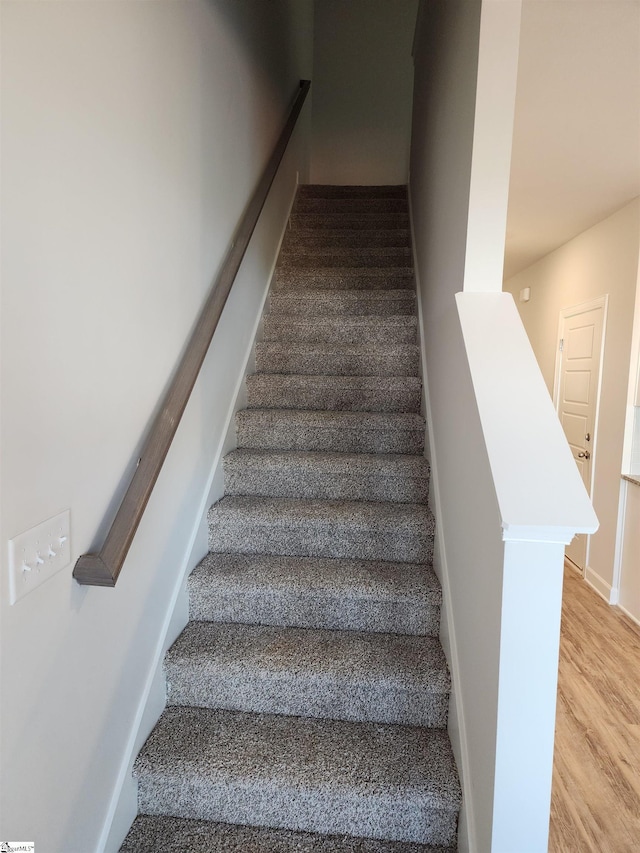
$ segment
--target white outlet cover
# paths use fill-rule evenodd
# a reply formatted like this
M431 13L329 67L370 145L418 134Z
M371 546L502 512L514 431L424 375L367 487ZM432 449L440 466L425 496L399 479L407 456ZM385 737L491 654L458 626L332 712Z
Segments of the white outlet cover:
M71 561L70 511L66 510L9 541L9 565L10 601L11 605L48 580L54 575L69 565Z

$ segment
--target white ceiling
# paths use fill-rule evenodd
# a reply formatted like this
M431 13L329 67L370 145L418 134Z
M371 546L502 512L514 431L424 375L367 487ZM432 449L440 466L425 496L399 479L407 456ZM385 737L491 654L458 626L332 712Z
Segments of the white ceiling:
M504 278L515 274L619 208L640 193L640 0L524 0L517 90Z

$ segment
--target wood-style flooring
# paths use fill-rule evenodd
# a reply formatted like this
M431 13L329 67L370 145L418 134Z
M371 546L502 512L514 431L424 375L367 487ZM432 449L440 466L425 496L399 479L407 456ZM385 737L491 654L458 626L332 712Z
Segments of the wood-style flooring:
M552 853L640 853L640 629L617 609L606 604L573 569L566 567L563 599L558 698L549 848Z

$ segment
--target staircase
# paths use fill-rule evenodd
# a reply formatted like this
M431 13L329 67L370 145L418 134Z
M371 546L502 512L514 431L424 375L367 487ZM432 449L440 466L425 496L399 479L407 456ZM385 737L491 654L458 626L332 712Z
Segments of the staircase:
M425 425L419 413L421 392L415 297L405 187L302 186L299 191L279 261L264 324L264 340L256 345L256 373L247 379L247 408L237 414L237 449L225 458L225 497L210 509L210 552L189 579L190 622L166 656L168 705L136 761L140 813L121 849L129 853L182 850L196 853L432 853L454 849L461 794L446 729L450 680L438 635L441 592L431 566L434 522L427 505L429 468L423 452Z

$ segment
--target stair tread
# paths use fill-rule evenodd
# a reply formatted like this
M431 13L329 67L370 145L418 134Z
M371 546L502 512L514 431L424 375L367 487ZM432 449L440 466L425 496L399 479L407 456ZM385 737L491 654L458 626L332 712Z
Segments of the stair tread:
M315 287L323 291L331 289L358 289L367 292L377 289L409 289L414 293L415 283L412 267L312 267L307 269L299 267L277 267L272 285L272 292L278 293L292 289L309 289Z
M290 329L313 327L319 328L319 335L323 329L342 328L365 329L393 329L397 327L417 330L417 317L413 315L368 315L316 317L293 317L268 314L266 320L268 325L276 327L280 326Z
M290 217L291 231L295 232L298 228L311 228L320 231L327 229L372 230L387 230L395 228L406 229L410 226L408 212L383 212L369 213L362 211L358 213L343 213L332 211L310 213L294 211Z
M349 429L386 430L390 429L397 430L424 431L426 425L425 420L420 414L409 412L383 412L286 409L274 407L261 409L242 409L235 414L238 422L251 421L262 423L266 429L275 422L283 420L291 424L297 424L313 427L335 427Z
M279 315L275 314L266 316L264 323L264 342L279 341L358 344L383 344L406 343L416 345L417 333L417 322L414 314L381 316L377 315L356 315L351 317Z
M286 290L273 293L270 298L270 316L354 316L353 311L359 315L376 316L400 316L398 312L401 307L405 313L412 314L416 312L416 295L412 290L404 289L350 290L345 288L340 290L332 289L327 290L298 288L294 291Z
M135 763L135 772L139 780L145 775L161 773L170 779L234 779L262 785L278 779L289 788L292 784L305 788L350 787L365 797L374 790L394 797L403 790L412 795L419 791L422 801L436 807L452 808L460 804L460 791L455 781L453 760L445 731L415 727L236 712L217 709L170 706L164 711Z
M352 185L346 184L337 185L329 184L301 184L298 188L298 197L305 198L311 198L362 197L367 198L380 197L407 198L407 186L403 184L393 185L366 185L356 184Z
M405 289L396 289L364 291L357 289L350 290L346 288L337 292L333 289L323 290L319 288L306 289L301 287L294 293L284 293L272 294L271 298L280 301L293 301L309 299L314 301L327 300L334 301L338 300L343 301L351 300L356 301L391 301L397 299L416 302L416 293Z
M349 340L328 341L324 340L269 340L256 343L256 372L324 375L361 375L418 376L420 350L416 344L401 342L360 343ZM300 370L295 368L300 363ZM270 363L275 365L271 370Z
M338 389L343 390L364 390L377 391L384 395L398 388L406 388L420 391L422 383L421 378L417 376L347 376L322 374L311 377L305 374L254 373L247 377L247 386L249 390L254 385L305 390Z
M446 838L423 837L433 825L425 827L425 817L435 810L440 821L446 812L457 813L462 798L446 730L387 724L339 721L175 706L166 708L135 762L134 772L138 780L141 813L169 808L180 816L243 822L249 812L254 823L319 832L337 831L342 833L410 841L452 843L456 820L449 820L441 831Z
M428 845L331 835L321 835L291 831L166 816L138 815L119 853L166 853L178 851L185 853L454 853L453 848L433 847Z
M303 342L368 344L372 346L376 343L384 344L403 343L416 344L417 334L417 322L414 314L380 316L361 314L349 317L325 316L307 316L270 314L264 320L264 342L281 340Z
M434 519L426 504L405 502L373 501L249 495L237 496L228 495L209 509L209 549L215 552L263 553L344 558L379 559L414 563L431 562L434 537Z
M383 327L391 327L396 326L417 328L417 318L415 314L409 315L404 314L396 315L367 315L316 317L309 319L305 317L292 317L268 314L266 319L276 323L291 326L300 325L304 326L312 324L317 325L366 327L370 326Z
M167 653L166 665L171 673L177 666L191 668L193 677L201 679L212 675L229 680L237 673L267 676L290 672L298 680L319 678L330 679L334 686L344 691L347 678L350 686L375 684L381 681L422 688L433 692L449 693L450 683L446 661L439 641L436 637L368 632L191 621ZM197 666L197 676L192 670Z
M306 269L320 267L334 268L365 269L375 269L380 266L391 268L402 268L407 266L411 259L411 249L406 246L395 247L391 246L298 246L287 243L281 250L278 260L278 266L281 270L285 268Z
M285 626L268 626L191 620L168 652L165 661L169 704L330 719L442 727L446 725L450 678L443 651L436 637L377 632Z
M250 496L225 496L211 507L209 512L210 518L217 517L222 519L231 515L244 518L248 522L268 524L272 531L290 524L297 525L316 522L328 524L334 527L341 523L364 527L374 526L377 530L386 527L397 532L413 524L420 524L425 534L434 534L433 515L427 506L420 504L334 500L304 500L292 498L266 498Z
M342 212L351 213L397 212L408 213L408 202L406 196L398 198L388 197L369 198L347 197L336 197L330 198L298 196L294 204L293 213L309 213L330 211L336 213Z
M189 585L199 587L215 579L215 587L228 586L239 594L248 591L254 592L266 589L304 592L314 596L328 592L346 596L355 596L373 602L386 601L440 605L442 600L441 587L432 568L423 564L400 563L377 560L360 560L281 556L262 554L253 555L208 553L190 576Z
M366 560L259 554L215 553L209 552L193 571L188 581L191 618L290 626L422 634L437 633L442 593L438 579L430 565Z
M255 345L255 368L257 373L272 373L316 375L329 374L335 375L418 376L420 350L417 345L408 343L354 343L350 341L282 340L268 340Z
M391 276L405 276L413 278L413 266L378 266L369 268L348 266L325 266L319 264L307 269L301 268L291 269L282 267L276 268L276 280L280 273L293 274L302 280L306 276L327 274L334 275L342 274L352 279L362 278L385 278Z
M323 409L290 409L278 407L251 408L236 412L236 424L239 447L245 447L293 450L322 450L342 452L363 452L422 453L424 449L425 431L425 422L420 414L412 412L371 412Z
M289 250L324 247L340 247L354 246L367 247L395 247L402 248L409 247L411 238L410 230L406 228L375 228L371 229L353 228L318 229L314 228L297 227L287 231L282 249Z
M276 472L285 467L295 467L301 471L319 470L328 474L355 475L372 473L391 476L410 476L428 480L430 468L427 459L422 456L406 454L357 454L315 451L277 451L240 448L230 452L224 459L225 470L241 468Z
M400 384L419 387L422 380L418 377L379 377L374 378L365 376L359 377L339 377L328 375L323 375L310 379L305 375L284 377L274 374L274 382L285 384L299 384L303 386L311 384L316 386L320 383L330 386L349 387L375 387L380 385L389 387ZM265 381L266 374L251 374L247 380Z
M257 347L268 348L274 351L293 352L303 353L312 351L319 352L328 352L351 353L357 354L381 352L388 353L393 352L412 353L419 352L419 348L416 344L403 342L385 343L359 343L335 341L311 340L298 341L294 340L265 340L256 344Z
M418 412L420 405L422 382L419 376L353 375L341 375L281 373L254 373L246 378L247 408L282 408L332 410L361 410L408 412Z

